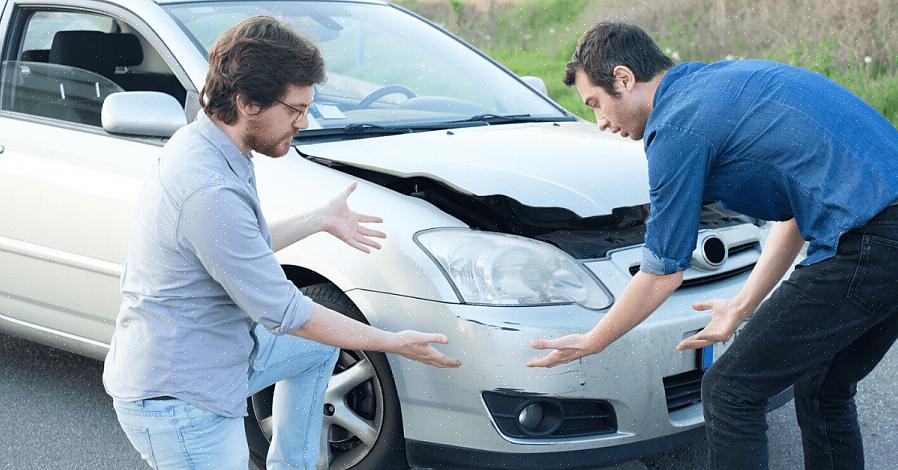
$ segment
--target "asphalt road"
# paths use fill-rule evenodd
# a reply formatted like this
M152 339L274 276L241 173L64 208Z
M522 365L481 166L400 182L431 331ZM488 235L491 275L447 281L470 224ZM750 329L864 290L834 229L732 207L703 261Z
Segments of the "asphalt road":
M110 400L104 393L101 381L102 364L96 361L0 334L0 463L0 469L85 470L112 469L147 469L117 425ZM898 385L898 348L893 348L876 370L859 387L858 409L865 442L868 469L898 469ZM798 469L803 467L799 432L795 420L794 407L791 403L769 415L769 432L771 469ZM699 441L666 453L612 467L616 470L685 470L705 468L705 445Z

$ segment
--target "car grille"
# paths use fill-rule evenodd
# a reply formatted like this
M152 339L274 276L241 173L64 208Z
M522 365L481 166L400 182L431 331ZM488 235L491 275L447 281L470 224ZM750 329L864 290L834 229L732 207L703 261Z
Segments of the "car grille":
M751 271L755 265L754 263L735 269L706 276L685 280L681 284L680 288L684 288L711 283L724 279L739 275L746 272ZM731 247L728 252L732 255L743 251L759 249L760 245L758 242L752 242ZM629 271L632 276L636 275L640 268L640 264L630 266Z
M731 256L740 252L750 250L760 250L760 242L752 242L750 243L746 243L734 246L729 248L728 252L730 256Z
M672 412L701 402L701 383L704 371L698 369L663 378L668 411Z

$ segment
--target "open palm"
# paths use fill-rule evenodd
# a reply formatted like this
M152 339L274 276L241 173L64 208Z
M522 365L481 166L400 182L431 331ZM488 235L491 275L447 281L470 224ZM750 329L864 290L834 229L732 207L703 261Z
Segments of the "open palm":
M366 227L362 223L382 223L383 219L379 217L357 213L348 207L348 198L357 188L358 182L353 182L341 193L327 204L323 209L326 221L324 226L324 230L353 247L365 253L370 253L370 249L380 249L381 245L374 238L386 239L386 233Z
M698 349L712 344L729 340L740 323L743 319L743 315L732 307L730 299L716 299L712 300L693 304L693 309L701 311L712 309L712 316L710 322L700 331L693 335L681 341L677 346L677 350L694 349Z
M446 356L435 348L432 344L448 344L448 339L444 334L424 333L412 330L405 330L396 334L399 339L395 352L407 358L433 366L443 368L456 368L461 365L461 361Z
M564 364L598 352L597 348L586 334L571 334L560 338L535 340L531 342L531 348L539 350L550 350L549 353L542 357L528 361L526 367L544 367L549 368Z

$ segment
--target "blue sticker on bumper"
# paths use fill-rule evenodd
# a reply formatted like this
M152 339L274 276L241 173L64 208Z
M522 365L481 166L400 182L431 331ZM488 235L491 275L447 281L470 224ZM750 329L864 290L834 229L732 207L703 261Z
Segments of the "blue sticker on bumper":
M702 348L701 353L701 370L706 370L711 367L714 357L713 344Z

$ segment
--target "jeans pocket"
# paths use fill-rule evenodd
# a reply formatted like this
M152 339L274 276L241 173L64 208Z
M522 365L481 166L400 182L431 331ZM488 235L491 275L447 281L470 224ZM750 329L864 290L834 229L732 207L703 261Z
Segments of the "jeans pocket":
M147 428L120 423L120 425L132 445L139 453L142 459L148 463L151 468L158 469L154 456L152 445L149 432Z
M206 411L189 404L186 412L189 424L178 429L180 441L190 469L201 470L245 470L248 466L249 456L243 418L230 418Z
M858 264L849 286L847 297L850 301L860 308L871 314L885 314L895 309L898 304L898 271L895 267L898 262L898 241L869 234L864 234L861 241L861 249Z
M224 420L229 419L224 416L204 410L193 405L188 404L186 408L187 414L190 424L189 431L194 432L202 431L218 424Z

